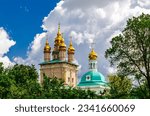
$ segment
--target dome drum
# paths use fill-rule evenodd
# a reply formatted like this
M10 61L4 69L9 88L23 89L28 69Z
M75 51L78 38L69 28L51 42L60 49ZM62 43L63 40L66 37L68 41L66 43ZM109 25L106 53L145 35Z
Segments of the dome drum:
M44 49L44 53L50 53L50 49Z

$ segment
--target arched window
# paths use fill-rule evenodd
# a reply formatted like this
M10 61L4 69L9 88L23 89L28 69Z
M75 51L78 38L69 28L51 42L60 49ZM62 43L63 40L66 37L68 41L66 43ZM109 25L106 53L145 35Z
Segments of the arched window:
M68 82L70 82L70 77L68 77Z
M92 69L92 63L90 63L90 69Z
M93 63L93 67L95 70L96 67L95 63Z
M72 83L74 83L74 78L72 78Z

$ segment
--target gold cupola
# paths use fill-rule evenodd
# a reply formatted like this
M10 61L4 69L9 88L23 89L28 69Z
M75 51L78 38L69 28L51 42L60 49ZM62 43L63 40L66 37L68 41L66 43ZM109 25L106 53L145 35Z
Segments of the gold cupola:
M91 51L89 54L89 60L96 60L97 58L97 54L94 50L93 47Z
M64 41L63 34L62 32L62 37L61 42L59 48L61 50L65 50L66 52L66 45Z
M47 38L46 41L44 49L44 53L50 53L51 48L49 44L48 39Z
M75 49L72 44L72 40L71 39L70 44L68 50L68 54L74 54L75 50Z
M55 39L55 43L54 46L60 46L61 42L62 44L63 39L62 35L60 31L60 24L58 24L58 30L57 35Z

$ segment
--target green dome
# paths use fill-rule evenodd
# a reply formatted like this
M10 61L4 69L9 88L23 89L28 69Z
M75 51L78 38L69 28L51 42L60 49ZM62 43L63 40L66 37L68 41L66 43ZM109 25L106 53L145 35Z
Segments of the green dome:
M86 73L82 76L80 83L79 82L78 86L91 86L104 85L104 86L107 85L106 80L105 82L105 78L100 72L94 71L90 71Z

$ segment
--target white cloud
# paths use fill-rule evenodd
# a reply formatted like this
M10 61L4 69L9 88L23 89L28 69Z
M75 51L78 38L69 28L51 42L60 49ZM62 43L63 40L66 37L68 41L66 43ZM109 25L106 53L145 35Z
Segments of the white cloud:
M6 31L1 27L0 28L0 56L2 56L6 53L9 52L9 48L14 45L15 45L15 41L11 40L10 39L10 38Z
M0 62L3 62L5 68L6 67L13 65L13 61L12 63L10 60L6 55L9 51L10 48L16 44L16 42L12 40L10 40L10 38L8 34L4 29L3 27L0 27Z
M16 63L29 65L33 64L37 67L35 68L38 68L38 64L42 61L43 55L43 50L44 42L46 39L45 40L46 36L46 33L44 32L40 34L36 34L36 36L35 36L33 41L29 46L27 53L27 57L28 58L24 59L21 57L15 57L14 60Z
M106 41L108 43L108 47L110 44L110 40L111 42L112 38L122 33L121 32L120 30L115 30L117 31L114 31Z
M148 0L137 0L137 2L141 7L145 7L150 8L150 1Z
M13 65L15 64L11 61L10 60L7 56L2 56L4 57L0 57L0 62L2 62L4 67L5 67L5 68Z
M132 17L133 15L136 16L140 15L142 12L146 13L150 13L150 8L149 10L150 5L149 2L142 0L138 0L138 2L134 2L131 0L75 0L67 0L63 1L60 1L57 5L48 15L49 16L44 17L42 26L43 30L48 31L51 46L53 47L54 38L55 38L57 31L57 25L59 21L61 24L61 29L64 34L64 37L67 44L69 41L69 36L72 35L73 37L73 42L75 49L76 47L76 52L75 56L81 66L81 68L80 72L83 73L87 71L88 69L88 56L90 43L95 42L95 50L98 54L99 55L98 60L98 69L105 75L106 75L111 72L111 73L116 70L111 68L110 69L109 62L105 59L104 55L105 51L109 46L108 42L110 41L113 36L121 32L125 26L126 24L127 19ZM15 61L21 62L38 64L42 59L43 57L43 48L45 41L45 39L40 39L40 37L43 38L43 33L35 37L34 40L30 46L30 50L28 52L28 59L16 58Z
M112 67L109 67L108 70L109 74L113 74L113 73L117 72L116 68Z

